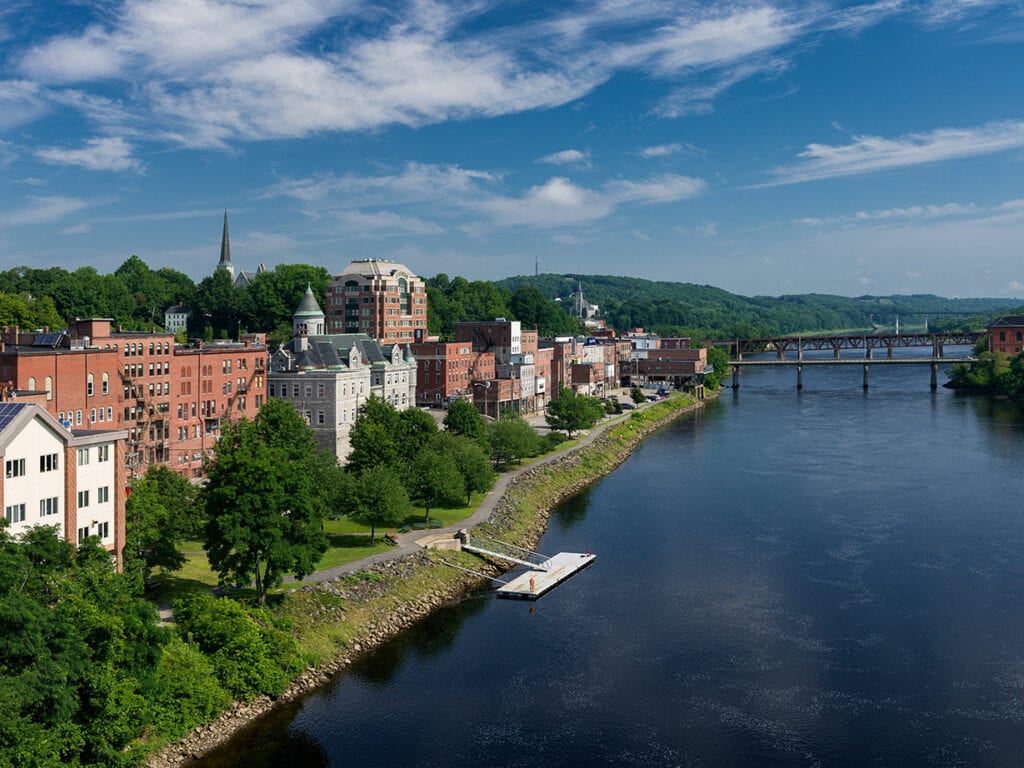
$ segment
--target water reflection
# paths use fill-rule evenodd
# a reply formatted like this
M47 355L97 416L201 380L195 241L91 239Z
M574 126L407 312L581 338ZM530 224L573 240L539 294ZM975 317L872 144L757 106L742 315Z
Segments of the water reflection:
M456 639L465 623L484 609L491 596L487 593L461 600L426 617L373 652L362 657L350 666L348 674L359 680L376 685L388 685L400 671L407 660L426 659L446 651Z

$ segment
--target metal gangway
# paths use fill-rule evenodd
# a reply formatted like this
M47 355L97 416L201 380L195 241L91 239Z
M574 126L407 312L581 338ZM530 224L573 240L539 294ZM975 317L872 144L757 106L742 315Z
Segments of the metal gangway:
M468 542L462 544L462 550L493 557L525 566L534 570L547 571L550 558L540 553L493 539L482 537L483 540L506 550L500 551L472 545Z

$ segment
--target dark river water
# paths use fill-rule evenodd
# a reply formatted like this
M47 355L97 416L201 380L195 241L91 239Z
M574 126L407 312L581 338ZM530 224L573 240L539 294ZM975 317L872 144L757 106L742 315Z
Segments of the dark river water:
M650 437L621 468L556 510L540 551L595 551L595 565L533 605L478 595L445 609L362 661L331 686L265 720L201 763L204 768L294 766L1024 766L1024 420L1012 406L928 389L928 367L875 367L865 394L860 367L804 370L804 392L797 394L793 369L744 370L741 389Z

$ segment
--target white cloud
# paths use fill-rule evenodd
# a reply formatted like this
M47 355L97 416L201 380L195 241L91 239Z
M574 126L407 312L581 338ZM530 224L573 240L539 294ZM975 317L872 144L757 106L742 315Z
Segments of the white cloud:
M908 134L896 139L890 139L874 136L854 136L851 144L836 146L812 143L798 156L804 160L771 170L774 180L755 186L764 187L792 184L855 175L994 153L1024 147L1024 121L1008 120L993 122L971 128L941 128L929 132Z
M89 224L84 223L63 228L60 231L62 235L69 236L81 234L86 234L92 232L92 228Z
M80 149L63 149L54 147L40 149L35 152L36 157L50 164L79 166L89 170L112 171L127 171L142 172L142 164L132 156L132 146L119 137L106 137L87 140L85 146Z
M1024 283L1017 280L1013 280L1009 283L1008 288L1013 291L1024 291Z
M82 199L59 196L28 196L27 203L23 207L0 212L0 227L7 227L33 225L51 223L59 220L70 214L86 208L89 204Z
M537 162L559 165L581 166L584 167L589 166L591 157L589 150L585 151L570 149L553 153L540 158Z
M0 129L8 129L33 121L46 111L47 107L43 92L37 84L26 80L7 80L0 82Z
M860 223L909 219L925 219L956 216L964 216L974 214L982 210L973 204L948 203L941 205L929 204L885 209L865 210L858 211L852 214L821 218L807 218L796 219L791 222L813 226L840 224Z
M639 153L642 157L651 158L664 157L680 153L683 149L682 145L678 143L668 143L659 145L649 146L641 149Z
M664 114L685 114L710 108L710 101L737 80L779 68L771 53L837 21L819 7L797 12L765 5L717 4L698 10L658 0L593 2L504 27L486 27L476 22L491 9L487 3L448 3L419 0L379 8L353 0L126 0L82 33L57 36L15 56L23 73L37 82L52 85L78 84L72 89L46 91L47 99L77 107L111 134L128 135L129 128L174 143L203 147L225 147L235 140L300 137L323 131L361 131L392 124L415 126L455 119L506 114L561 105L580 98L622 70L630 70L665 79L708 75L712 81L677 90L659 110ZM89 83L127 81L121 97L86 91Z
M671 174L637 180L615 179L593 189L580 186L563 177L554 177L517 195L500 192L502 179L492 173L453 166L407 163L399 173L368 176L326 174L306 179L284 180L265 192L263 198L290 197L304 205L304 213L315 219L337 219L363 230L381 229L414 234L435 234L441 226L412 211L431 211L430 219L447 218L453 221L453 227L473 235L491 226L528 226L542 228L578 224L605 218L621 205L665 203L688 199L700 194L705 185L702 180ZM466 222L467 214L483 218ZM392 209L390 214L382 213L381 208Z
M347 231L366 237L378 237L390 235L427 235L440 234L444 232L444 228L434 223L419 218L402 216L393 212L379 211L373 212L351 211L343 211L338 217Z

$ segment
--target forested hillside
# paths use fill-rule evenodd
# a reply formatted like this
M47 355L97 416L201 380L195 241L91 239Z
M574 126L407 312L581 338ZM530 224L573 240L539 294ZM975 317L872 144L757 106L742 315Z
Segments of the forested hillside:
M604 275L569 276L547 274L536 276L517 276L498 281L497 286L513 291L525 286L535 286L549 299L559 298L568 306L577 287L577 278L582 281L586 301L600 306L600 315L611 326L621 330L639 326L663 334L677 333L714 338L756 337L811 331L864 330L893 326L898 311L902 328L923 327L926 313L930 329L982 325L991 317L1003 314L1019 305L1019 299L950 299L929 295L843 297L823 294L808 294L774 297L744 297L711 286Z

